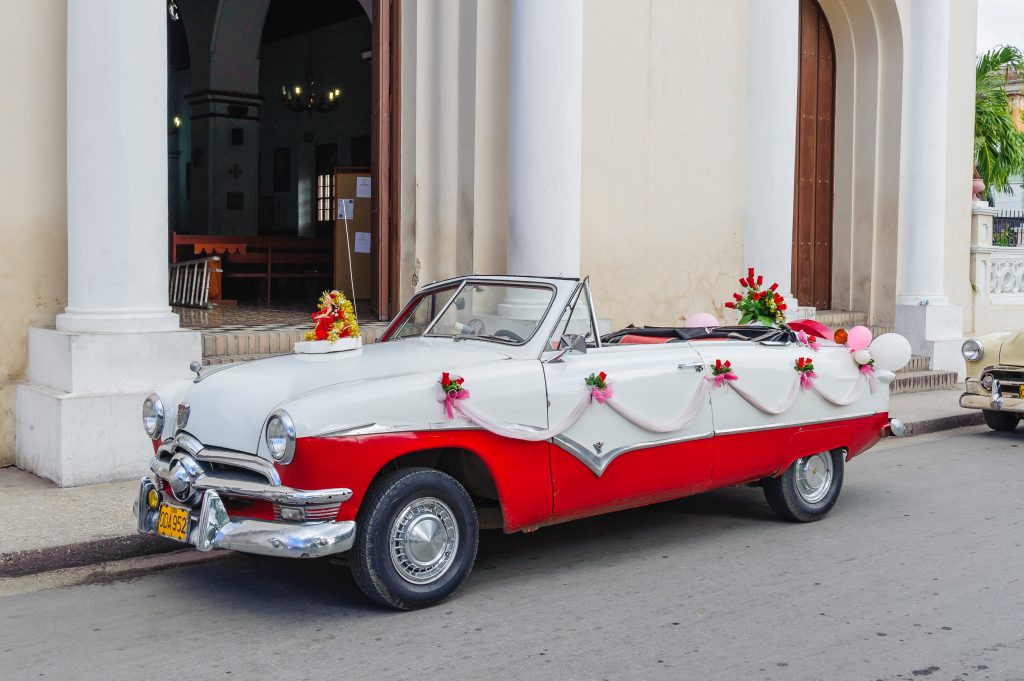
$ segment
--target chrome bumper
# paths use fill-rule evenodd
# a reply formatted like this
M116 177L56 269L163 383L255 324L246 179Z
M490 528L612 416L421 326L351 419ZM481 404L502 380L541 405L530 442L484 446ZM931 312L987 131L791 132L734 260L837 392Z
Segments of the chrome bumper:
M1009 395L1002 394L999 380L994 381L991 389L986 390L978 380L966 380L966 390L960 397L959 403L961 407L975 409L1011 412L1024 414L1024 399Z
M148 507L148 496L151 489L161 494L161 503L187 509L189 516L186 542L205 552L214 549L224 549L263 555L299 558L314 558L345 552L354 544L356 525L355 521L274 521L245 518L231 521L221 495L267 501L277 505L304 508L341 503L353 496L350 489L303 490L210 474L200 471L191 482L192 493L187 504L167 497L158 482L162 478L170 483L171 473L168 463L155 458L151 467L157 478L143 477L140 481L135 507L138 533L156 534L160 509Z

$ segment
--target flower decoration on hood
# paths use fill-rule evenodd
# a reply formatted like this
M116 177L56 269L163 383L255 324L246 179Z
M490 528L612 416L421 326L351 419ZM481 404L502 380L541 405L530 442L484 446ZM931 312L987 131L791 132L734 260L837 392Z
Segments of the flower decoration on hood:
M746 277L738 280L743 292L733 294L734 301L725 302L725 307L737 310L741 315L739 323L744 324L756 322L766 326L782 325L785 321L785 311L787 307L784 297L777 292L778 283L774 283L765 289L761 288L764 281L762 275L755 275L755 270L751 266Z
M794 368L798 373L800 377L801 387L806 390L811 388L813 384L813 380L817 377L815 372L813 362L811 358L800 357L795 362Z
M338 290L324 291L318 302L317 310L310 314L316 325L313 331L309 331L304 334L304 339L308 341L328 341L332 343L342 338L354 338L359 337L360 333L352 303Z

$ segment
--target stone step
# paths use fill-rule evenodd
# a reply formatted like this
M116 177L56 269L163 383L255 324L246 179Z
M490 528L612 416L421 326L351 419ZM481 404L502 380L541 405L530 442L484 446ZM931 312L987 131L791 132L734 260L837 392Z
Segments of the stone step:
M927 370L923 371L912 371L897 374L890 388L890 394L895 395L945 389L953 389L957 387L957 373L949 371L936 371Z
M926 356L920 356L914 355L911 359L907 366L895 372L899 374L927 371L930 370L930 358Z
M296 327L221 329L202 330L204 364L214 364L223 362L206 362L215 358L227 357L234 358L248 358L291 353L295 342L302 340L309 326ZM384 323L367 323L360 326L363 344L374 343L387 325Z
M868 320L866 313L841 310L818 310L815 314L815 320L831 328L848 328L859 325L866 325Z

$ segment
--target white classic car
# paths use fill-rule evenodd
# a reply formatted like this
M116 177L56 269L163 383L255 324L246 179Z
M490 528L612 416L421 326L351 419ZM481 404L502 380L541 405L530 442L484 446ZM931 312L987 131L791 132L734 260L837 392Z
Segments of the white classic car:
M186 542L204 551L216 548L283 557L318 557L346 552L355 581L371 599L408 610L441 602L465 581L474 563L480 526L513 532L740 484L761 484L771 507L785 519L808 522L823 517L835 503L842 487L844 464L876 443L888 428L889 370L852 361L850 349L791 327L626 328L600 338L587 282L571 278L472 276L431 283L414 296L376 344L342 352L280 356L204 371L148 397L142 418L156 450L151 476L141 478L137 501L138 530Z

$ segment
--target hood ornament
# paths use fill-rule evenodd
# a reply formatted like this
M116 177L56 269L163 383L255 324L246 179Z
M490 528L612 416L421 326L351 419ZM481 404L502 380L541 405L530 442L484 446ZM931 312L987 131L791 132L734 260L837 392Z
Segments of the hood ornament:
M190 371L194 372L196 375L194 382L198 382L201 378L201 373L203 366L200 361L192 361L189 366Z

